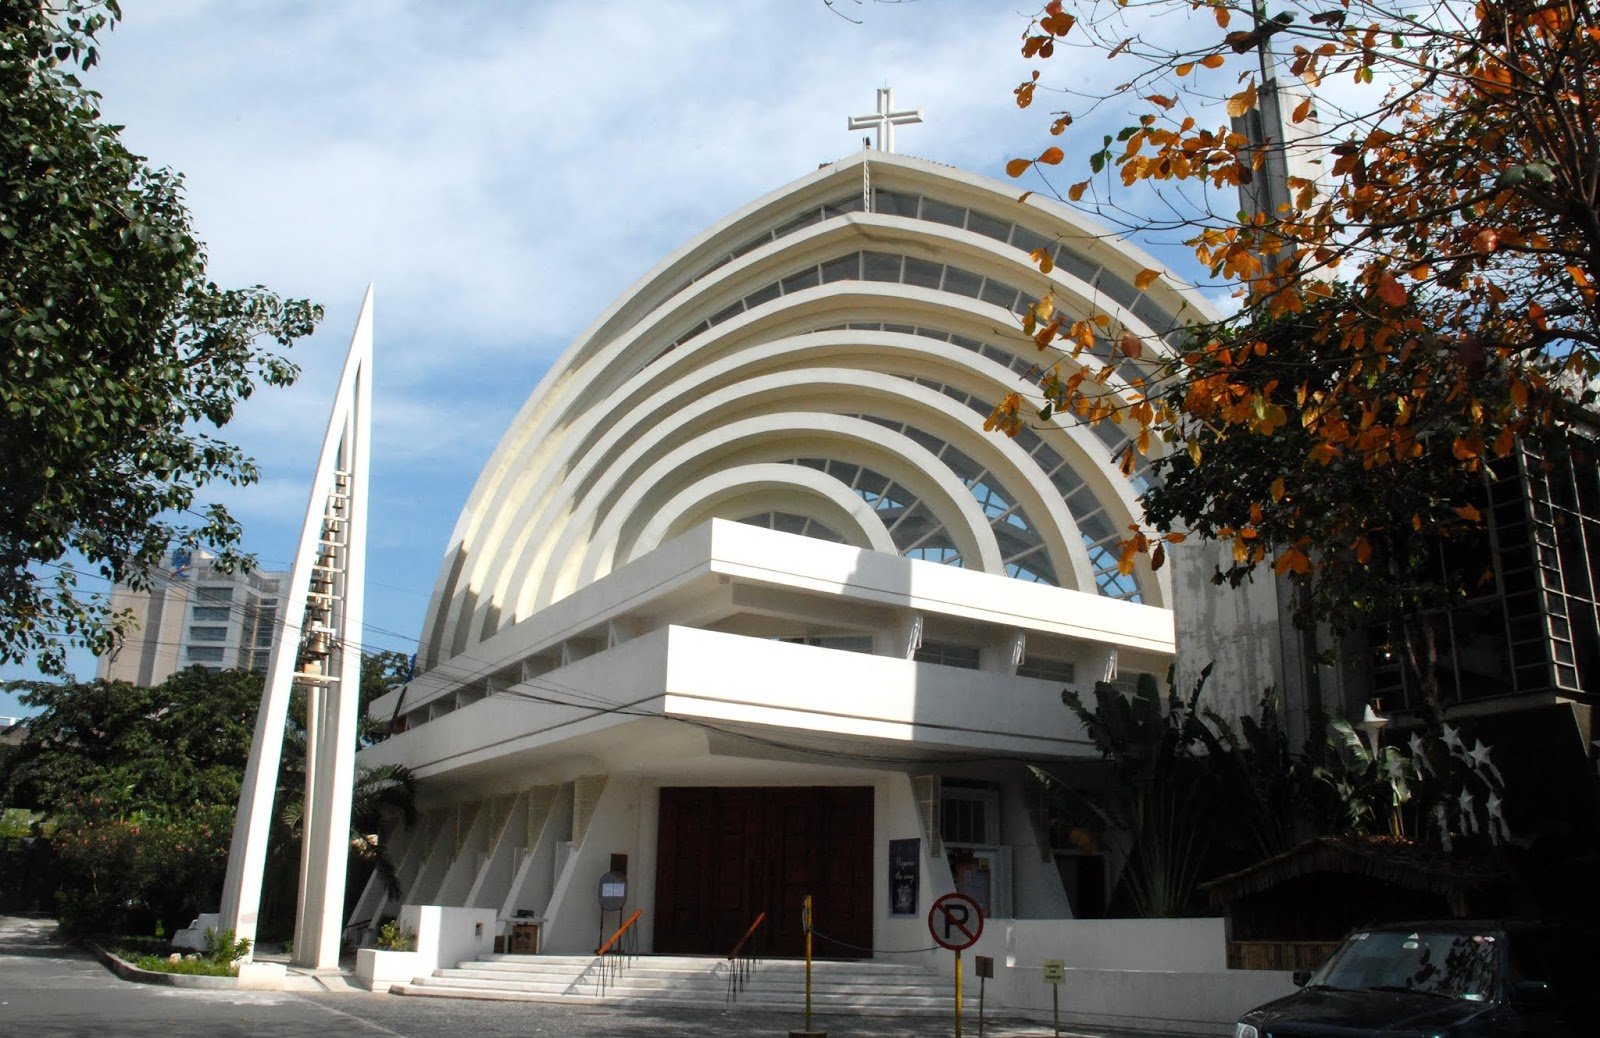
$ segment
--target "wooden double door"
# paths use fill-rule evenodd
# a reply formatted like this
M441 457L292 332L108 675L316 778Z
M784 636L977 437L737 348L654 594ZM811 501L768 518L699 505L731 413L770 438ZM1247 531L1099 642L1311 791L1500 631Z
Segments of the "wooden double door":
M760 912L768 916L756 946L761 954L780 957L800 956L804 951L801 905L807 893L813 896L815 957L866 958L871 956L873 791L870 787L666 787L661 789L656 887L655 951L664 953L726 956Z

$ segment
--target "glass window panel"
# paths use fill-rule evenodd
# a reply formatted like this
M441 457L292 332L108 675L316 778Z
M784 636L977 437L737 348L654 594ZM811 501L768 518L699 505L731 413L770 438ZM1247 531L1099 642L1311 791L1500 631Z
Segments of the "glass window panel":
M828 217L861 211L863 199L858 192L846 198L829 204L824 207L824 216Z
M1132 309L1135 316L1155 330L1162 330L1169 326L1171 320L1161 305L1153 298L1147 294L1141 296L1135 303Z
M1049 580L1028 565L1017 563L1010 563L1005 566L1007 574L1013 578L1029 582L1054 585L1054 581Z
M708 320L712 326L722 323L743 312L744 307L743 300L735 302L724 309L712 315Z
M822 274L824 282L831 283L847 280L856 280L860 278L861 253L854 253L822 263Z
M1063 457L1048 445L1041 442L1030 453L1042 470L1049 472L1053 471L1063 463Z
M202 586L197 588L197 599L202 602L213 602L225 603L233 601L233 588L229 586Z
M904 508L890 526L890 533L896 545L902 550L915 546L941 528L941 524L928 506L919 500L915 500L909 507Z
M902 216L914 218L918 215L919 197L884 190L874 191L874 211L880 214Z
M1117 529L1103 512L1078 519L1078 524L1081 535L1086 543L1096 543L1104 541L1117 535Z
M1071 498L1079 491L1085 489L1084 481L1071 466L1062 466L1050 474L1049 479L1064 498ZM1069 510L1073 510L1072 500L1068 500ZM1089 497L1092 501L1092 493Z
M809 267L782 280L782 290L785 295L790 294L818 286L821 281L819 269L815 267Z
M775 283L764 286L743 299L746 308L750 309L780 297L780 286Z
M979 295L982 283L982 279L980 275L953 267L947 267L945 272L944 287L945 291L975 298Z
M186 649L186 659L191 661L220 663L223 659L224 648L220 646L191 646Z
M1002 242L1006 242L1012 229L1012 225L1008 222L997 219L975 211L969 211L967 218L967 229Z
M772 518L772 528L777 531L796 534L800 534L804 529L808 521L806 517L786 512L774 512Z
M983 467L974 460L956 448L947 445L941 455L941 459L963 482L969 484L984 473Z
M986 281L980 296L982 300L1007 310L1015 310L1019 291L1012 286L991 279Z
M1037 232L1018 224L1011 238L1011 244L1015 247L1029 253L1039 249L1050 250L1054 244L1051 239Z
M1097 289L1104 295L1124 306L1131 307L1138 297L1139 293L1130 282L1109 271L1103 271L1100 278L1096 284Z
M942 271L942 264L915 257L907 257L905 261L905 284L932 289L939 289Z
M1084 282L1092 282L1100 268L1095 262L1063 243L1055 251L1055 264L1059 269Z
M216 607L196 606L193 610L192 618L197 621L206 622L226 622L230 617L231 611L230 607Z
M189 639L199 641L226 641L228 631L226 627L199 626L189 626Z
M903 429L905 435L923 447L936 454L945 446L945 442L938 438L921 430L910 427Z
M864 280L898 282L900 278L902 256L876 252L865 252L864 257Z
M957 227L964 227L966 219L966 209L925 196L922 201L921 218L925 220Z
M925 642L912 656L918 662L970 669L978 669L980 653L979 647L937 642ZM946 806L952 803L973 804L982 802L966 800L956 800L946 799ZM969 826L959 823L956 832L969 833ZM946 839L955 839L947 828L945 834ZM980 820L974 828L982 830L981 815Z
M1075 681L1075 663L1071 661L1053 659L1028 655L1018 666L1016 672L1018 676L1070 683Z

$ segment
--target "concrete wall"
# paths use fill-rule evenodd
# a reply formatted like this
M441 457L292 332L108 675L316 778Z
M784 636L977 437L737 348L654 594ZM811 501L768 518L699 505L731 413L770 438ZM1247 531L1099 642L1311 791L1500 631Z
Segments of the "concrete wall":
M1226 970L1221 919L989 920L977 945L961 954L969 1014L975 1014L978 989L974 957L984 955L995 959L995 978L987 983L986 1003L1042 1020L1051 1018L1053 990L1043 979L1043 962L1057 958L1065 963L1065 980L1057 993L1062 1022L1081 1026L1136 1027L1174 1032L1227 1034L1238 1017L1250 1008L1295 990L1288 972ZM926 967L948 977L953 974L953 953L941 950L918 957Z

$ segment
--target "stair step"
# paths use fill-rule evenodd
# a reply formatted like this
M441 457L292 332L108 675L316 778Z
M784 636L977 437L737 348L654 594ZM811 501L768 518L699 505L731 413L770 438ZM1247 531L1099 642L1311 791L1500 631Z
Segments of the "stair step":
M733 1000L729 998L729 965L725 959L670 956L637 956L601 967L593 956L492 955L390 987L392 993L412 996L564 1002L604 1005L648 1003L772 1009L802 1008L805 1001L805 963L788 959L760 961ZM922 968L904 963L830 960L813 964L812 996L813 1006L828 1011L921 1015L948 1012L950 997L944 981Z

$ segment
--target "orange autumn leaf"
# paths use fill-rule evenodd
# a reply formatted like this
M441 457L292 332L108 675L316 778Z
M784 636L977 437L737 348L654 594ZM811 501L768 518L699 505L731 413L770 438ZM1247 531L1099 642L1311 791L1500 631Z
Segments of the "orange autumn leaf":
M1133 283L1138 291L1145 291L1162 275L1160 270L1147 268L1140 271L1136 276Z
M1215 69L1220 67L1226 62L1221 54L1213 54L1207 56L1201 60L1200 64L1204 67L1210 69Z
M1064 153L1062 149L1055 146L1051 146L1041 153L1036 161L1043 164L1056 165L1063 161L1064 157Z
M1227 112L1230 117L1239 118L1256 106L1257 92L1256 84L1252 81L1245 90L1230 97L1227 106Z
M1388 306L1398 308L1404 306L1408 299L1408 294L1392 273L1386 271L1380 276L1377 292L1378 298Z
M1019 177L1028 170L1031 164L1030 160L1018 158L1007 162L1005 169L1007 175L1014 178Z
M1307 555L1297 548L1288 548L1279 556L1274 565L1275 572L1281 575L1291 572L1301 575L1309 573L1311 569L1310 561Z
M1142 343L1138 336L1125 329L1119 340L1119 348L1124 355L1131 359L1138 359L1142 352Z
M1467 521L1475 523L1481 521L1481 515L1478 509L1469 503L1454 508L1455 513Z
M1081 181L1070 186L1068 192L1068 197L1070 201L1076 202L1080 200L1089 185L1089 181Z

